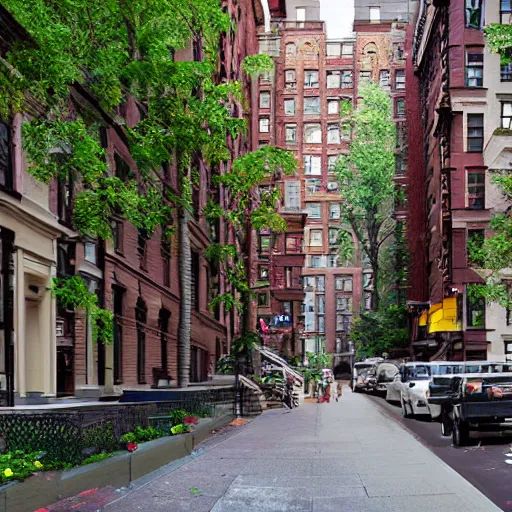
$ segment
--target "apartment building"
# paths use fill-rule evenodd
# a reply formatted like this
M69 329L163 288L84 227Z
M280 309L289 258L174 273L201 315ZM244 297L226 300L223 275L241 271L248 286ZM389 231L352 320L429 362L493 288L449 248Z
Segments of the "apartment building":
M298 294L291 321L294 325L299 320L297 335L301 341L295 344L295 353L303 355L307 352L325 351L329 353L348 352L348 334L354 312L359 310L362 293L362 272L357 257L347 268L338 256L338 233L340 229L350 230L341 217L339 186L334 170L337 159L347 154L351 133L346 116L353 102L354 78L354 39L327 40L324 22L318 21L319 1L310 1L299 5L292 2L270 2L272 16L272 29L270 33L260 35L260 49L274 57L275 65L274 75L260 78L258 93L258 145L272 144L293 152L299 162L296 175L285 178L282 183L283 203L281 210L285 216L302 212L307 214L301 250L303 257L301 310L298 311ZM271 319L278 311L258 307L256 321ZM261 241L254 260L260 262L264 256ZM298 267L294 267L294 271L298 278Z
M418 288L410 290L411 308L417 315L413 328L413 345L418 358L438 357L450 359L471 359L502 358L510 346L510 329L507 312L495 304L488 305L482 300L473 300L468 292L470 285L483 282L479 261L471 261L468 246L480 244L489 231L489 222L493 214L507 207L502 196L492 183L493 171L510 170L510 142L511 77L508 66L500 66L500 57L487 52L482 28L487 24L511 19L509 2L438 2L421 4L413 41L413 60L416 72L421 120L414 135L416 143L423 142L423 165L415 168L416 180L409 186L426 211L423 229L424 248L412 245L411 256L417 270L425 264L426 275L417 274Z

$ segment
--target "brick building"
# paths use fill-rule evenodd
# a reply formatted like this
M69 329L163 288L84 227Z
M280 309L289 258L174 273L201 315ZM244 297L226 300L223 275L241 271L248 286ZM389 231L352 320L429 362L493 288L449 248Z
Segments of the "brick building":
M274 145L294 152L298 161L298 170L295 176L286 177L281 185L284 199L281 211L286 215L301 213L307 214L301 251L303 262L302 274L303 290L294 292L291 322L294 326L295 347L295 354L324 350L330 354L346 352L348 345L348 332L354 311L359 311L362 293L362 275L357 255L351 267L343 267L337 253L337 238L339 229L349 229L342 223L337 178L332 172L337 158L347 153L351 134L349 126L343 119L344 107L353 102L353 82L354 40L327 40L324 22L318 21L319 1L312 0L299 4L292 2L270 2L272 17L272 31L260 35L260 52L265 52L274 57L275 65L274 75L260 78L257 107L259 112L258 139L252 143ZM262 319L269 321L289 307L289 299L258 307L254 321ZM254 255L255 265L265 265L266 234L260 234L260 244ZM277 296L270 283L266 287L261 275L257 275L253 283L261 294L270 292L273 298ZM291 279L298 283L300 258L297 254L293 268L288 269ZM290 238L285 251L299 251ZM281 261L286 261L278 245L275 249ZM297 310L301 301L303 310Z
M491 183L491 170L510 170L510 145L501 128L509 129L505 114L511 107L510 99L512 92L508 68L500 69L499 56L490 55L485 49L482 26L510 16L510 11L500 12L499 2L451 2L421 2L413 43L413 61L417 78L412 77L412 68L406 79L417 80L421 122L413 135L423 148L422 163L415 168L415 180L410 185L412 194L424 205L426 213L423 229L419 234L425 244L411 244L411 256L414 278L418 286L410 289L411 309L416 313L412 332L415 351L418 357L433 357L453 359L485 359L489 355L502 358L510 336L506 312L495 305L486 306L483 300L470 300L468 285L484 282L478 271L479 262L470 260L467 246L479 243L488 232L488 224L493 212L504 208L503 199ZM427 273L420 271L423 265Z
M0 122L0 205L1 273L0 359L8 363L2 385L11 379L17 402L47 400L60 394L91 397L119 392L123 389L147 387L167 378L177 379L177 337L179 317L179 264L177 238L167 243L158 230L150 237L121 218L112 219L113 240L106 242L79 238L72 228L71 220L75 191L70 180L62 180L47 186L34 181L25 170L20 135L22 117L18 115L15 119ZM230 341L238 330L238 317L220 307L212 313L207 306L215 294L224 292L227 286L217 269L204 258L204 250L212 242L233 241L233 235L225 223L209 225L201 212L210 196L223 201L222 191L211 185L211 171L202 165L193 193L194 218L189 222L192 251L192 285L191 382L206 380L209 369L220 356L229 352ZM257 52L257 25L263 23L263 9L260 3L247 0L226 0L223 6L231 16L237 30L224 36L220 43L218 72L215 78L220 82L227 78L242 81L248 104L250 86L248 78L242 75L240 64L244 57ZM104 127L101 136L111 173L123 179L138 171L129 151L124 125L135 126L145 109L132 98L114 116L104 112L84 88L77 86L72 89L70 104L88 110L90 116L100 118ZM47 289L54 275L67 276L80 274L98 295L100 303L115 313L114 345L104 346L93 341L91 321L84 312L66 311L59 307ZM3 55L18 38L28 37L3 8L0 21L9 28L0 41ZM229 141L233 159L249 149L249 139L245 137ZM162 170L162 177L170 188L177 189L177 171L169 165ZM176 60L191 60L201 53L190 49L176 53ZM248 116L233 106L233 116ZM216 172L227 170L221 166ZM15 278L8 278L15 271Z

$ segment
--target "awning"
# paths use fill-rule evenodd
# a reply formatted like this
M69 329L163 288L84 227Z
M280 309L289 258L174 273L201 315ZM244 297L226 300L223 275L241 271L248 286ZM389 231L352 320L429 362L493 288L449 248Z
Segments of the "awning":
M262 347L256 346L255 348L265 357L271 361L275 364L283 369L285 376L290 375L301 385L303 385L304 381L303 377L297 372L291 368L285 360L276 354Z
M458 320L457 309L457 297L453 297L449 298L445 298L441 303L434 304L428 311L428 334L439 332L456 332L462 330L462 324L460 320Z

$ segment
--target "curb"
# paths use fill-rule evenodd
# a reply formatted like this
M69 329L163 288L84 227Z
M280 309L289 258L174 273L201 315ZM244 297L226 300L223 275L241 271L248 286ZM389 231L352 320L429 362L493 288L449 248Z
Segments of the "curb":
M141 444L134 453L123 452L99 462L67 470L58 471L38 472L21 482L12 482L0 487L0 512L31 512L88 490L110 486L115 488L126 487L132 482L172 462L192 454L196 445L209 437L211 430L227 425L234 419L233 413L228 413L213 419L201 419L194 432L161 438Z

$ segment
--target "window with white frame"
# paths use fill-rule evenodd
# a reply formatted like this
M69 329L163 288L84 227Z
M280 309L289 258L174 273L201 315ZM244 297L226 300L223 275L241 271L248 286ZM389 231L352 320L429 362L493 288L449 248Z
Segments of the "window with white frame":
M286 70L285 73L285 87L295 89L296 87L296 71L294 70Z
M330 203L329 208L329 219L332 220L339 220L341 217L341 211L340 204L338 203Z
M320 97L316 96L311 96L313 97L304 97L304 115L320 114Z
M479 52L471 51L466 52L466 87L483 87L483 75L484 57L483 53Z
M328 172L334 172L337 162L341 155L329 155L328 158Z
M351 71L342 71L341 80L341 84L342 88L352 88L353 86L353 72Z
M370 82L371 80L371 72L369 71L361 71L359 74L359 81L361 84Z
M312 70L306 70L304 73L304 88L318 88L319 84L318 81L318 71Z
M96 243L92 242L85 242L84 245L84 259L90 263L94 264L95 266L97 263L97 248Z
M320 123L304 123L304 142L309 143L322 144L322 131Z
M338 114L339 112L339 100L337 99L329 99L327 102L327 110L329 115Z
M395 108L395 113L397 118L401 118L405 117L405 100L402 98L398 98L396 99Z
M303 155L304 169L304 175L322 175L321 168L321 156L309 155Z
M308 202L310 203L306 203L306 210L308 214L308 219L321 219L322 215L321 214L321 203L313 202Z
M405 89L405 81L406 79L405 74L405 70L401 69L403 70L396 70L395 73L395 89L400 90Z
M501 127L508 130L512 129L512 101L501 101Z
M288 143L296 143L296 134L297 128L296 124L286 124L285 127L285 141Z
M335 228L329 228L329 244L332 245L336 245L338 241L338 238L339 230Z
M286 116L291 116L295 115L296 111L295 104L295 99L293 98L288 98L284 100L284 112Z
M310 241L309 245L312 247L322 247L323 243L322 238L322 230L310 230Z
M285 208L291 210L300 210L301 206L300 181L285 181Z
M326 53L328 57L337 57L341 56L341 47L340 43L327 43L326 46Z
M352 292L353 287L352 286L353 282L351 276L345 276L341 275L335 277L335 288L337 291Z
M328 124L328 138L327 142L336 144L340 143L341 139L340 134L340 126L337 124Z
M268 133L269 131L269 118L260 118L259 121L259 132L262 133Z
M379 22L380 20L380 7L376 6L372 6L374 7L369 7L369 18L371 22Z
M500 23L503 24L511 24L512 22L512 0L501 0L500 13Z
M340 88L341 82L341 72L339 71L334 70L332 71L327 71L327 87L328 89L333 88Z
M306 196L311 196L317 193L321 192L322 184L321 180L319 179L305 179Z
M389 70L381 70L379 74L379 85L382 87L388 87L390 84L390 74Z
M263 92L260 92L259 103L259 107L262 108L266 108L264 109L270 108L270 92L265 91L261 91Z
M330 268L337 268L338 266L338 260L339 258L337 254L329 254L327 260L327 266Z
M343 43L342 46L342 57L352 57L353 55L354 49L354 45L351 43Z
M306 9L302 7L298 8L296 8L296 19L298 22L302 22L306 21Z

